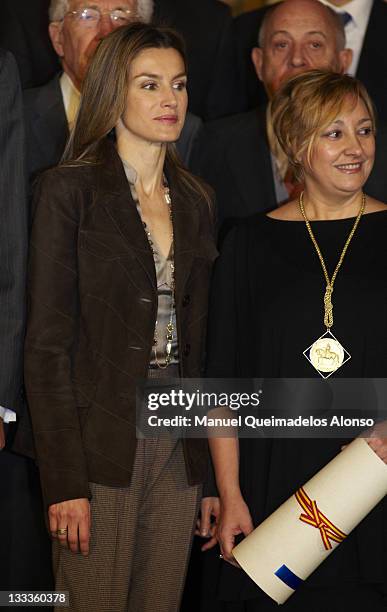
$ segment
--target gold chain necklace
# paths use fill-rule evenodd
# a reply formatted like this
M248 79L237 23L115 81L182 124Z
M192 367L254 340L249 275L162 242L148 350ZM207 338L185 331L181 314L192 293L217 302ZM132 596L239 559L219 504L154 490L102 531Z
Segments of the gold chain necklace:
M324 296L324 324L326 328L326 332L307 349L303 353L308 360L323 378L328 378L347 361L351 358L350 354L346 350L335 337L331 331L333 324L333 308L332 297L335 281L342 264L351 241L355 233L365 209L366 203L366 197L364 193L362 195L362 200L360 208L350 233L346 241L331 279L330 280L324 259L312 230L310 223L306 215L303 201L304 191L299 195L299 207L307 228L310 237L319 258L326 282L326 288Z
M171 251L172 261L170 262L171 278L171 299L169 320L166 327L166 338L164 362L160 362L157 353L157 348L159 344L158 331L158 322L156 318L153 345L153 349L155 364L161 369L165 369L170 365L172 358L172 351L175 328L174 324L175 306L175 294L174 241L172 205L169 187L165 182L164 187L164 199L169 209L169 212L171 224ZM145 223L143 222L144 227L152 253L155 255L156 251L152 239L151 234Z

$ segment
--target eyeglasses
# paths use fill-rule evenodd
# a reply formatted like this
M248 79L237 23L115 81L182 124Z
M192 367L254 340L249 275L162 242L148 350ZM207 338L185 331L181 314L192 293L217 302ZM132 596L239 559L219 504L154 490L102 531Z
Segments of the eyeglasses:
M118 27L126 25L135 20L137 16L135 12L129 9L117 9L110 11L101 11L97 8L84 7L74 11L70 11L65 15L71 17L78 22L81 26L93 28L97 26L103 14L108 14L114 27Z

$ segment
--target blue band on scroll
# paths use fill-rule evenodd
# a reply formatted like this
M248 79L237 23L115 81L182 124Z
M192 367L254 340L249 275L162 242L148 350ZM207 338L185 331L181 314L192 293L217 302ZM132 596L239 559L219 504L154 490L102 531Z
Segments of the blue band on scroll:
M282 565L274 574L279 578L288 586L295 591L304 581L291 571L286 565Z

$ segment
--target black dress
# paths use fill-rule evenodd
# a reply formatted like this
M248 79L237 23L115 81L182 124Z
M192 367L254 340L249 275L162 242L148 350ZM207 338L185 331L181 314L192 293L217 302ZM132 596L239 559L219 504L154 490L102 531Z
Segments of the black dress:
M323 301L325 282L321 266L304 222L278 220L259 214L242 223L228 235L215 269L210 310L208 357L208 375L212 377L290 377L320 377L303 355L303 351L325 331ZM333 332L352 357L334 376L350 378L387 377L387 211L363 215L335 283ZM285 610L323 611L340 609L363 610L362 596L372 612L387 609L387 503L384 499L283 606ZM343 441L336 439L240 439L240 481L242 493L249 507L255 526L261 522L339 452ZM218 559L216 550L208 552L204 562L204 593L202 610L237 612L275 610L278 606L266 596L244 572ZM353 219L312 222L312 227L331 276L354 221Z

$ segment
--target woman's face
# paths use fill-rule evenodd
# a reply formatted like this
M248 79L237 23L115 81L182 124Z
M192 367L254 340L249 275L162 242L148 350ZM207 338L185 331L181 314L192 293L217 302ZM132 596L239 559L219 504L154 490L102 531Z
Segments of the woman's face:
M322 191L329 191L342 194L350 194L360 190L368 178L373 166L375 151L375 139L371 118L364 104L360 99L354 107L353 102L350 98L335 121L317 135L311 155L309 165L306 152L302 160L305 177L305 183L312 182L318 185Z
M151 143L169 143L177 140L183 127L188 103L186 85L187 78L183 60L180 54L173 48L164 49L152 48L140 52L131 64L129 74L127 98L125 111L121 119L124 126L132 135Z

